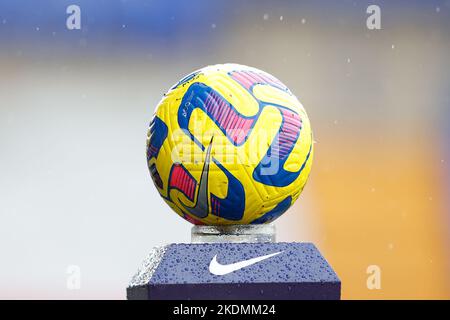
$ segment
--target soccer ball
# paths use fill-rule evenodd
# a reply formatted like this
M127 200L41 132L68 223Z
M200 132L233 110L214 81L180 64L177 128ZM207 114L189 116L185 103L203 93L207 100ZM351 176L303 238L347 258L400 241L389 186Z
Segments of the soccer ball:
M270 74L254 68L236 64L222 64L203 68L188 75L173 86L164 96L157 107L148 131L147 142L147 160L152 179L160 195L178 215L195 224L216 225L268 223L279 217L296 201L304 187L310 172L313 155L313 139L309 120L303 106L284 84Z

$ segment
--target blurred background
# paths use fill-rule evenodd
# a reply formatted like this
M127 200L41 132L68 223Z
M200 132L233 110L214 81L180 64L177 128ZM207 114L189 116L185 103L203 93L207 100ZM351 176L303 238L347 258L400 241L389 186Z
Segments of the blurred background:
M127 283L151 247L172 242L190 242L190 225L173 213L156 192L146 166L145 147L146 131L155 107L165 91L187 73L210 64L233 62L257 67L278 77L297 95L309 114L315 137L315 157L310 179L299 201L276 222L279 241L310 241L315 243L342 280L342 299L450 299L450 146L450 1L154 1L134 0L125 1L5 0L0 4L0 298L85 299L124 299ZM73 3L81 8L81 30L68 30L66 8ZM381 8L381 30L368 30L366 8L373 3ZM377 265L381 273L381 288L369 290L367 267ZM70 285L75 270L79 280L79 288Z

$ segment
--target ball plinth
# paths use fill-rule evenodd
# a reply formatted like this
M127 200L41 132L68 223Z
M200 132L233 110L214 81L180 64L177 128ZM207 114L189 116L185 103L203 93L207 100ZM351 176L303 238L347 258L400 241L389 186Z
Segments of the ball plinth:
M191 228L191 243L219 243L223 242L236 243L272 243L276 241L276 229L274 224L262 224L258 225L208 225L200 226L196 225Z

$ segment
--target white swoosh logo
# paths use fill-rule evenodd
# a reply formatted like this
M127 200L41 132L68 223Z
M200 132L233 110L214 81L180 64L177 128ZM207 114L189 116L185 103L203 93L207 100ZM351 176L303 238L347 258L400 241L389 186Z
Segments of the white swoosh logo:
M230 264L224 265L220 264L217 260L217 255L214 256L210 263L209 268L210 273L217 275L225 275L243 268L254 264L264 260L282 253L282 251L270 254L242 261Z

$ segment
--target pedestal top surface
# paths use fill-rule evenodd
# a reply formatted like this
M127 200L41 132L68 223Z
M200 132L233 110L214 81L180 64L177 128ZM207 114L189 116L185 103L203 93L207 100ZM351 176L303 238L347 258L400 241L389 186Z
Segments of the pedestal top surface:
M341 282L335 272L312 243L200 243L196 244L172 244L168 246L160 263L151 278L149 284L172 284L195 283L199 284L216 283L323 283Z

